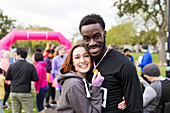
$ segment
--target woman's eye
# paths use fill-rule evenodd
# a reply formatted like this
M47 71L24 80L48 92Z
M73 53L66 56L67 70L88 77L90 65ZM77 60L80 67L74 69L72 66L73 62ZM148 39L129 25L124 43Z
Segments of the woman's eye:
M75 57L75 59L78 59L80 57Z
M86 55L83 57L89 57L91 55Z

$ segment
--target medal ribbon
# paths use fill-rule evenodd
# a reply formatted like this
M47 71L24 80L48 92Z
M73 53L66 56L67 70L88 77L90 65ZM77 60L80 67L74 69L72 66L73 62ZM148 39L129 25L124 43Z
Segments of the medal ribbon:
M108 47L107 50L104 54L101 59L97 64L96 66L94 59L93 62L94 66L93 70L97 68L97 67L101 62L106 55L110 49Z

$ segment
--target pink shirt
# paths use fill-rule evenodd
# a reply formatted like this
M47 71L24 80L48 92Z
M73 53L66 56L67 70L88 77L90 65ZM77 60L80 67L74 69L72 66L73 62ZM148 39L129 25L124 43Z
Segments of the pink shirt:
M37 72L38 76L38 81L36 82L34 82L35 89L36 91L40 91L40 88L42 88L48 85L47 79L46 76L46 62L44 61L39 61L35 63L35 68Z

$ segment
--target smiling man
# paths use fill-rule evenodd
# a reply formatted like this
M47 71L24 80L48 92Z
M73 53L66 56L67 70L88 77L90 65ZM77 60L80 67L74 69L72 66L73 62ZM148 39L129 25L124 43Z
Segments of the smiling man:
M93 65L94 63L94 69L98 69L101 74L101 75L105 77L105 79L102 85L103 92L103 96L102 113L128 113L126 112L133 113L142 113L142 99L140 83L137 74L135 66L133 64L126 56L119 52L113 49L109 49L106 45L106 37L105 24L103 20L100 16L101 15L92 14L84 17L81 21L79 26L79 30L83 38L84 42L84 44L86 48L94 60ZM125 110L118 109L118 104L123 101L123 97L124 95L127 107ZM90 82L92 78L91 72L90 71L87 77L88 81Z

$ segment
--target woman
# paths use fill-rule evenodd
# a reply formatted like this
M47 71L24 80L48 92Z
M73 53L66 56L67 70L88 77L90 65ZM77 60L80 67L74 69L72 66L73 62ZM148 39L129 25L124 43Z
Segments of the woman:
M64 46L58 46L55 51L54 56L56 57L53 58L52 65L52 70L57 76L59 72L59 70L61 66L65 60L67 55L65 54L66 52L66 50Z
M56 78L58 76L59 70L61 66L65 60L67 55L65 54L66 52L66 48L63 46L62 45L58 46L55 50L54 56L55 56L52 61L52 73L55 74ZM57 83L57 79L55 78L53 82L53 84L54 82L53 86L54 85L53 89L54 88L53 90L55 91L55 88L54 89L55 86L54 84L58 84ZM56 87L56 90L57 88L60 92L61 94L61 86L60 85ZM55 92L54 94L54 95L52 99L52 101L54 97L55 99Z
M48 85L46 75L46 63L47 62L43 61L43 55L39 52L35 52L33 55L32 59L35 65L36 70L38 75L38 79L39 78L37 82L34 82L35 90L37 95L36 96L36 103L39 113L45 113L45 112L43 104L44 98L48 90Z
M3 57L0 62L0 68L5 71L2 72L4 72L3 75L4 73L4 77L10 65L10 52L5 50L0 51L2 52L2 55ZM5 87L5 94L3 104L3 108L12 108L6 104L7 101L10 94L10 87L11 81L9 80L5 80L5 85L4 83Z
M44 61L45 60L47 64L46 66L46 70L48 77L47 75L47 80L49 88L47 93L46 96L46 102L45 109L49 109L50 110L54 109L52 106L50 105L54 105L56 105L55 96L55 89L56 88L52 87L53 80L53 76L51 74L52 66L52 62L54 55L54 50L53 49L49 49L48 51L47 49L48 55L49 56L45 57ZM51 102L51 104L49 104L50 95L52 97Z
M58 77L58 81L62 86L62 90L61 94L57 107L57 113L101 113L101 105L102 99L100 91L101 87L100 87L104 79L105 78L100 75L100 72L94 74L92 82L92 92L90 95L89 89L89 85L85 78L86 77L86 73L90 70L92 66L92 62L90 56L86 50L83 45L83 43L78 43L74 45L70 50L65 61L61 67L60 70Z

